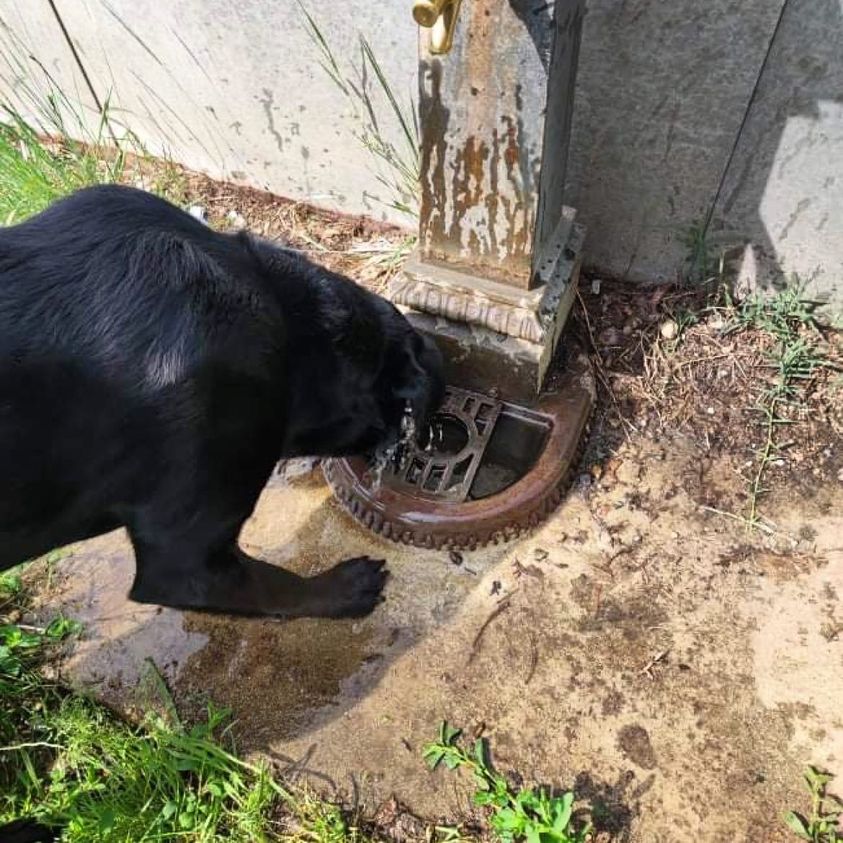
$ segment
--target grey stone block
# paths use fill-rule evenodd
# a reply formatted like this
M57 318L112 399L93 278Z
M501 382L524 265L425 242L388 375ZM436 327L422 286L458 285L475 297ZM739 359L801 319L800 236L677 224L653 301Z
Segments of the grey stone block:
M690 224L705 218L712 205L775 28L784 0L713 0L704 4L693 0L589 0L581 47L566 203L574 205L590 233L584 262L607 272L642 280L672 279L681 268L687 250L683 241Z
M391 196L378 181L374 160L351 134L358 126L346 100L319 65L319 54L304 29L298 3L256 0L162 3L155 0L92 0L57 4L101 98L110 92L119 118L155 153L164 154L215 177L234 178L282 195L337 209L400 222L412 222L387 206ZM339 60L359 59L358 31L366 36L399 97L409 100L414 91L417 62L417 29L405 4L358 4L350 9L310 5ZM381 127L386 138L397 145L402 142L397 124L384 116ZM34 45L37 55L57 52L57 37ZM47 0L31 0L21 15L29 20ZM1 0L4 9L12 0Z

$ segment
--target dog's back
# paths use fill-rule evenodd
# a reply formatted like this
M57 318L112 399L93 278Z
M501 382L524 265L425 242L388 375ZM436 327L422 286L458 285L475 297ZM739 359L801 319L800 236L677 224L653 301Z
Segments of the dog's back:
M200 413L194 402L201 399L186 385L214 355L214 345L237 344L236 361L246 367L260 321L251 317L259 304L254 271L247 251L236 240L214 232L171 205L139 190L109 186L83 190L23 224L0 230L0 454L4 487L0 496L0 568L89 535L121 522L120 507L139 494L140 479L160 477L186 443L161 435L161 426Z

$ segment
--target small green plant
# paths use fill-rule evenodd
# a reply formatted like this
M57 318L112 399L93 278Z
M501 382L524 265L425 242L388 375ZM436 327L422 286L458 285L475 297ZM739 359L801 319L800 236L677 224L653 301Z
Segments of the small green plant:
M779 431L792 422L792 416L786 411L800 406L802 390L818 368L828 365L817 345L821 335L813 314L816 303L804 298L801 287L796 283L770 297L755 296L736 306L726 298L731 320L724 333L751 328L765 332L774 339L774 345L767 351L768 365L773 374L771 382L761 393L754 408L760 417L763 441L756 453L756 468L750 484L749 497L749 510L746 516L748 528L766 527L759 510L760 500L767 491L764 485L764 478L768 468L781 454L786 446L779 438Z
M805 785L811 797L811 811L808 817L793 811L787 812L784 817L785 823L800 839L817 843L843 843L843 834L840 830L840 822L843 817L843 802L836 797L827 793L827 786L832 779L831 775L820 771L813 767L808 767L804 774Z
M488 747L483 739L476 740L470 754L459 743L462 732L443 721L438 740L425 746L423 757L432 770L443 764L450 770L465 768L473 775L477 788L474 797L475 804L491 811L489 823L497 838L505 843L524 841L528 843L584 843L590 839L591 825L586 823L580 829L575 828L574 808L575 794L569 791L561 795L554 795L544 788L522 789L514 792L505 778L494 770L488 758Z
M20 574L15 570L5 572L0 573L0 601L6 601L18 596L24 588Z
M44 628L23 626L16 624L8 624L0 625L0 694L4 689L4 683L17 679L23 675L31 658L38 650L46 645L58 643L70 636L79 633L82 628L79 622L59 615Z
M285 843L366 843L367 839L358 827L349 822L340 807L323 801L305 789L295 794L295 801L289 805L291 816L290 828L279 838Z
M685 233L684 241L686 249L686 278L689 283L698 284L706 282L712 275L715 265L715 251L708 240L706 227L704 222L695 222L688 227Z

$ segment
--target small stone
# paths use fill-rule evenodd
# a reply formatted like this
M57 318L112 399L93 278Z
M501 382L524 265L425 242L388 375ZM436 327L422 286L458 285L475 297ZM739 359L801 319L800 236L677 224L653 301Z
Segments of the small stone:
M706 323L715 330L721 330L726 325L724 317L718 311L709 316Z
M595 295L599 295L601 287L601 279L597 278L592 279L591 286L591 292Z
M667 319L660 325L660 333L663 338L667 340L674 340L678 336L679 330L678 324L672 319Z
M463 556L460 552L455 550L450 550L449 555L450 560L454 565L458 566L462 565L463 561Z
M245 228L247 224L245 218L240 213L235 210L230 210L226 216L227 221L232 227L241 228Z
M534 548L534 557L536 561L541 562L547 560L549 554L547 550L540 548Z
M207 214L207 210L203 206L193 205L188 208L188 213L193 217L203 223L207 224L208 219Z
M594 480L599 481L603 474L603 468L600 464L596 463L590 467L590 472Z
M710 406L706 409L706 413L711 416L712 416L716 413L715 408Z

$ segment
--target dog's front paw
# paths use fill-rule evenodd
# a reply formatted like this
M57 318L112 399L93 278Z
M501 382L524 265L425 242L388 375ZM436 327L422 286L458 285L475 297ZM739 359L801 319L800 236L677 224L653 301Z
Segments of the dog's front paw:
M382 592L388 576L384 560L374 560L366 556L343 560L330 570L318 577L319 587L323 594L323 608L321 613L329 617L362 617L369 614L383 599Z

